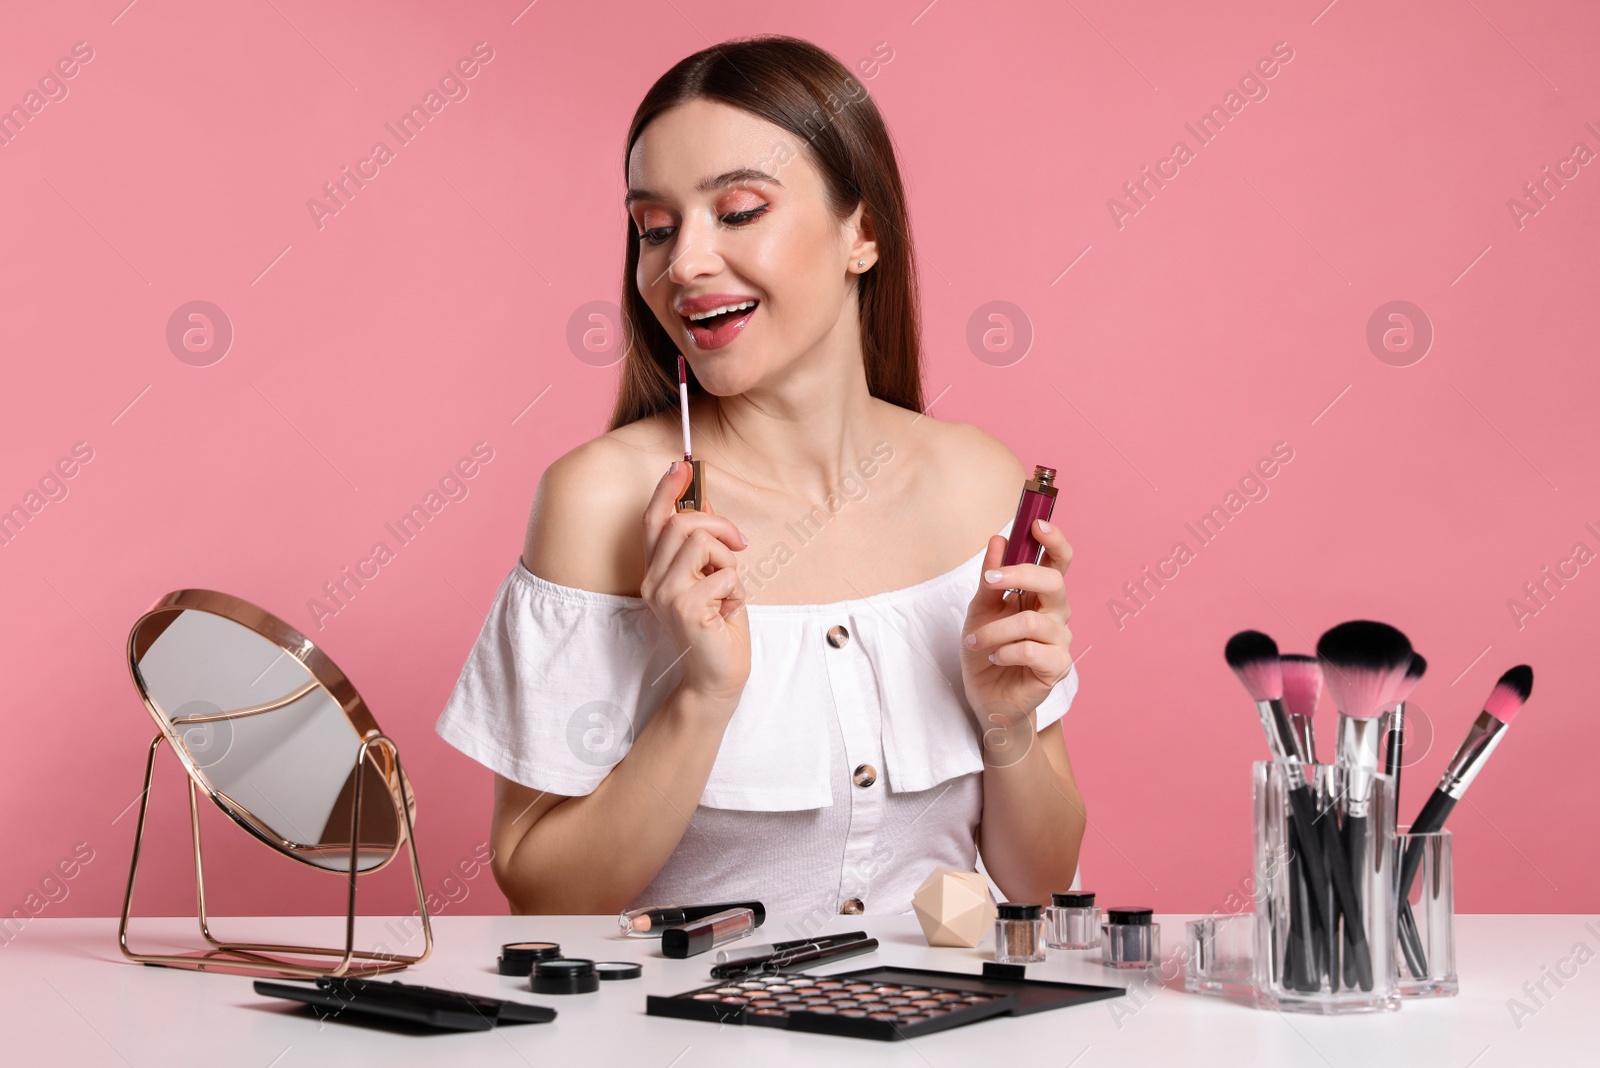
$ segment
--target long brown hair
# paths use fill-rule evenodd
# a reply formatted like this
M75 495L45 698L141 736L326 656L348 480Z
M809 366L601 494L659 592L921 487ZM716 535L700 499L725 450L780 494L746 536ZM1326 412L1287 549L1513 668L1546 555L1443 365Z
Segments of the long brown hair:
M917 280L905 197L891 138L865 87L830 53L804 40L776 34L726 41L684 58L658 79L640 103L631 124L623 157L625 176L629 154L647 123L668 109L703 97L740 108L792 133L804 141L825 182L830 210L843 221L863 202L876 232L877 263L856 278L866 382L872 396L919 413L923 407L920 368L920 316ZM641 235L629 217L621 302L625 348L618 391L608 431L677 406L677 346L640 294L635 281ZM691 371L690 393L703 392Z

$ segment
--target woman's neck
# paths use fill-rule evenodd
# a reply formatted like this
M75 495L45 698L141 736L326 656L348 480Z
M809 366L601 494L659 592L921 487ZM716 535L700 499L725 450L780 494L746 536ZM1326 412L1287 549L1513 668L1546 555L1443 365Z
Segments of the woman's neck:
M883 437L880 408L869 393L860 357L852 364L831 368L823 361L800 361L784 379L732 396L700 395L691 411L696 452L719 466L727 468L756 489L774 490L818 501L841 490L841 482L871 455L873 444Z

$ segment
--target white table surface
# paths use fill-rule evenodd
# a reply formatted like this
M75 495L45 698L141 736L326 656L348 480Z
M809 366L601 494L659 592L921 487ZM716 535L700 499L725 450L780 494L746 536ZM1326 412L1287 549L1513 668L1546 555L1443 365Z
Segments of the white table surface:
M621 938L613 916L503 917L444 915L434 920L435 946L429 960L390 978L555 1006L560 1014L554 1023L508 1026L481 1033L400 1034L337 1020L320 1021L306 1008L255 994L249 977L146 967L124 961L116 947L116 920L35 918L0 953L0 1063L15 1065L214 1065L285 1068L301 1065L622 1065L665 1068L829 1063L942 1068L984 1063L1089 1068L1106 1065L1439 1065L1451 1068L1595 1064L1600 1043L1600 961L1600 919L1578 916L1458 916L1459 997L1406 1003L1398 1012L1331 1018L1273 1012L1182 991L1182 978L1136 995L1017 1018L1002 1017L907 1041L891 1043L654 1017L644 1014L646 993L676 994L705 984L711 954L676 962L660 958L658 941ZM596 994L543 998L494 968L501 943L554 939L568 956L644 962L643 979L604 983ZM819 973L888 964L977 973L987 951L927 947L913 916L832 916L827 931L865 929L882 941L877 952L813 969ZM218 937L296 941L336 940L342 922L320 918L214 919ZM1050 952L1047 962L1028 966L1029 977L1127 986L1130 974L1100 966L1097 953ZM162 952L195 947L194 920L136 919L129 940L136 948ZM1182 943L1184 916L1160 916L1165 953L1171 958ZM807 932L775 915L752 938L772 942ZM1547 978L1541 1006L1523 990L1567 958L1561 988ZM1516 1022L1507 1004L1512 997L1536 1011ZM1581 966L1572 955L1579 942L1588 946Z

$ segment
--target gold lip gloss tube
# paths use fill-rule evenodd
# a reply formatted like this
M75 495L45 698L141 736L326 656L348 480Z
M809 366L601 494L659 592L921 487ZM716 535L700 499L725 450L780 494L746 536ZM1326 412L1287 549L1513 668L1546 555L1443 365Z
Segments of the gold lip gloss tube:
M702 460L686 458L685 462L690 466L691 479L683 494L676 500L676 510L681 511L687 510L702 511L706 498L705 474Z

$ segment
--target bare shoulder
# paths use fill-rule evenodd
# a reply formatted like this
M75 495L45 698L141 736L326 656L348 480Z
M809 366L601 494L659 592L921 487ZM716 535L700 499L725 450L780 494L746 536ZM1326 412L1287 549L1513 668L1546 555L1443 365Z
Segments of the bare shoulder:
M947 462L961 466L968 474L1009 481L1015 476L1018 486L1027 473L1022 462L1009 446L975 424L965 423L940 423L942 444L948 451Z
M536 575L556 584L607 594L637 595L643 570L643 517L648 501L672 457L649 418L589 440L553 461L541 476L531 508L522 559L524 566Z
M946 487L944 500L961 500L963 513L980 527L968 542L981 547L987 537L999 531L1013 518L1023 483L1031 472L1009 446L974 424L935 422L927 439L940 483ZM959 487L959 492L951 494L951 487Z

